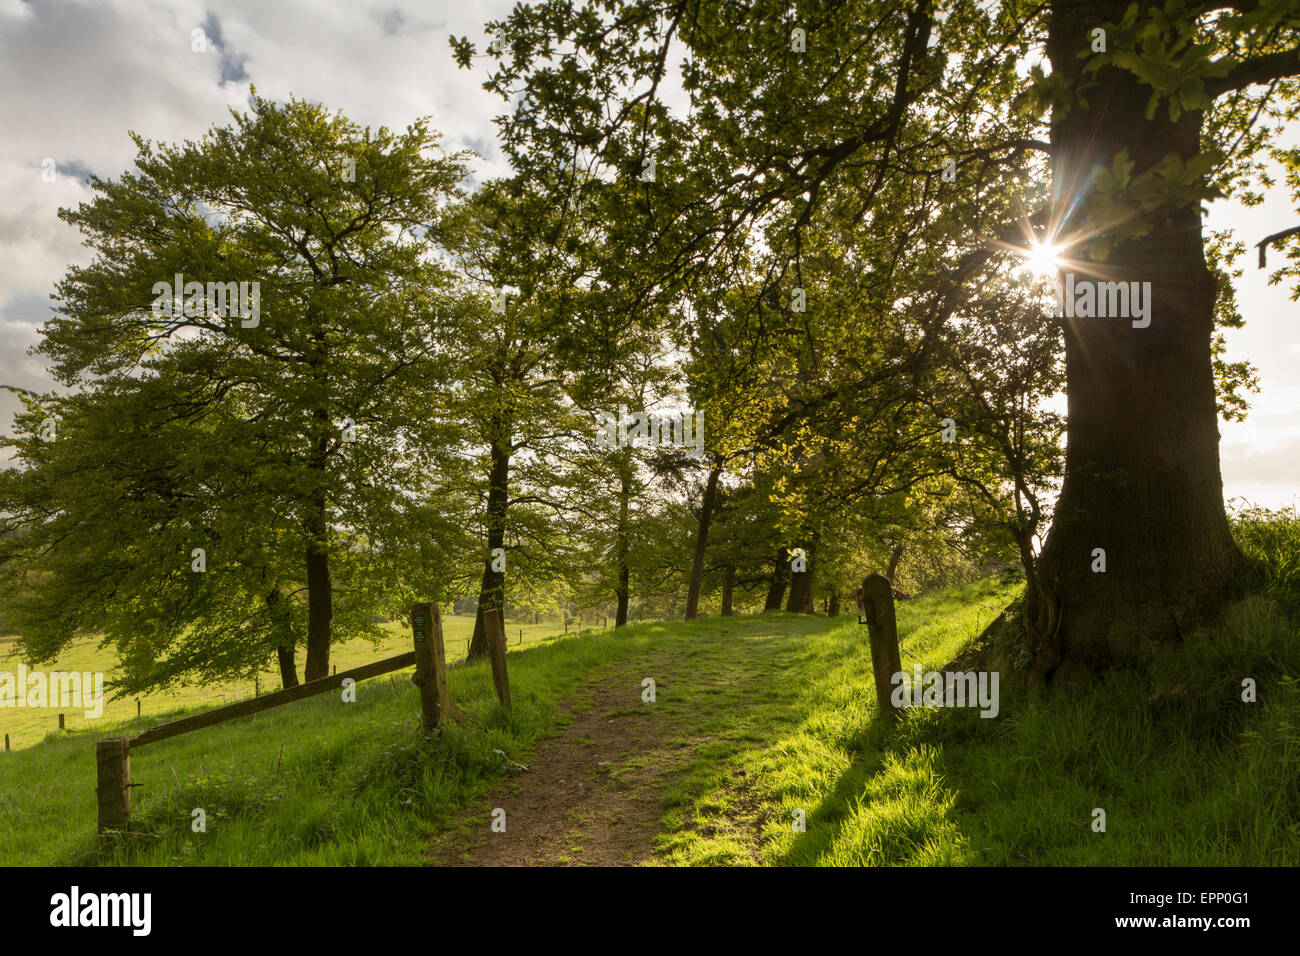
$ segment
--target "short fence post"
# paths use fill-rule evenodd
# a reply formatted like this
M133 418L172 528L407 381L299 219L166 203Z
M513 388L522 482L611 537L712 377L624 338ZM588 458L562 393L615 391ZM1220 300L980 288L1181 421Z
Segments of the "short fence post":
M416 658L416 672L412 679L420 689L423 726L427 733L443 725L450 715L451 705L447 683L445 654L439 609L434 603L416 603L412 609L411 616Z
M121 737L97 741L97 778L98 830L101 835L110 830L126 830L129 824L130 812L130 737Z
M65 730L65 715L62 713L58 713L58 718L59 730Z
M141 700L137 697L137 717L141 717Z
M8 732L5 735L5 749L7 753L10 749L10 738Z
M503 620L500 612L494 609L484 610L484 627L488 645L494 683L501 704L508 709L511 705L506 659L506 639Z
M862 610L868 629L879 715L890 723L898 718L898 710L893 706L891 693L895 675L901 673L901 663L891 582L878 572L865 577L861 590Z

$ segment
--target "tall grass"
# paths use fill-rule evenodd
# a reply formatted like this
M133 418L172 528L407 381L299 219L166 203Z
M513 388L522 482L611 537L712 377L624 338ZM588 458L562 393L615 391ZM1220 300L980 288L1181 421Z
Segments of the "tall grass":
M1272 510L1255 507L1244 507L1234 513L1231 520L1234 538L1241 549L1255 566L1262 581L1261 593L1266 598L1277 601L1295 620L1300 620L1300 512L1295 508Z

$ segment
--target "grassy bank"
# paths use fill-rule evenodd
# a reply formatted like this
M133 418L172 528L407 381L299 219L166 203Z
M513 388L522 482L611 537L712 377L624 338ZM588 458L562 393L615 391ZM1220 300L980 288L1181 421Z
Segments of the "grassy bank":
M1300 640L1275 610L1257 603L1238 614L1231 628L1164 661L1152 682L1135 674L1118 674L1086 691L1049 696L1002 684L1000 716L985 720L973 709L913 710L892 733L871 722L870 658L855 624L829 626L815 644L787 657L790 693L783 713L749 709L743 729L757 744L705 752L675 794L660 848L667 861L682 864L873 865L1293 865L1300 863L1300 693ZM905 670L919 658L927 668L939 668L959 647L977 610L964 602L979 597L965 590L900 606ZM1242 702L1244 677L1257 680L1258 702ZM1099 808L1105 812L1105 832L1093 829ZM721 739L736 722L728 718L716 728ZM796 810L807 818L803 833L796 829Z

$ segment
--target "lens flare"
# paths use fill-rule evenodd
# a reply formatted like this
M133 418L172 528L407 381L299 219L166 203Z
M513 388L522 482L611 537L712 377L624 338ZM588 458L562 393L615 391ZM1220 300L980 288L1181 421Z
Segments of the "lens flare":
M1046 278L1054 276L1060 268L1061 262L1059 257L1062 251L1061 247L1047 244L1036 243L1024 251L1025 266L1034 276Z

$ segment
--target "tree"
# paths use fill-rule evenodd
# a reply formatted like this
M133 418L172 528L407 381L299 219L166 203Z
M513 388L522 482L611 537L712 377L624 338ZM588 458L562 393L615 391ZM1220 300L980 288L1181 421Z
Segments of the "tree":
M454 216L456 239L452 250L462 276L461 300L465 305L454 333L459 371L447 402L458 418L468 423L473 437L472 457L480 476L484 545L476 622L467 655L472 660L488 655L483 611L505 607L508 529L531 511L537 561L554 551L544 513L561 515L571 507L564 494L566 479L556 467L587 423L567 398L556 343L562 325L556 322L551 284L571 268L548 244L557 216L523 179L487 182Z
M1250 111L1276 109L1277 97L1295 103L1296 83L1282 80L1300 74L1300 14L1290 2L1192 3L1173 14L1123 3L1051 4L1045 47L1050 60L1053 207L1060 219L1052 241L1068 249L1066 267L1092 279L1149 283L1150 324L1080 320L1065 322L1065 343L1069 430L1066 475L1040 563L1046 585L1034 636L1033 676L1080 676L1111 662L1140 662L1192 635L1227 598L1243 565L1225 514L1219 460L1212 342L1218 289L1206 260L1200 203L1229 189L1245 158L1227 156L1233 139L1251 133ZM1096 548L1106 552L1107 572L1093 570ZM1097 29L1106 30L1104 50L1091 41ZM1244 91L1261 83L1269 89L1257 97Z
M1216 373L1213 348L1217 292L1205 255L1200 205L1208 197L1247 190L1269 126L1295 114L1300 22L1293 0L1140 5L1123 0L1008 2L993 8L967 0L796 6L766 1L742 7L691 0L629 0L600 4L557 1L515 9L499 26L509 37L487 86L501 92L526 88L524 106L502 122L511 159L572 202L581 191L563 171L603 164L616 177L658 156L659 187L646 190L655 228L641 241L659 270L654 294L710 269L774 218L785 218L782 236L763 230L771 286L799 259L805 237L834 220L862 225L863 262L898 264L912 289L904 303L927 336L938 336L997 263L1045 244L1065 250L1067 267L1086 281L1150 282L1148 324L1067 317L1064 340L1069 435L1065 480L1041 560L1042 588L1024 610L1020 636L1033 680L1073 679L1112 665L1142 661L1192 635L1227 598L1242 561L1228 534L1218 465L1216 392L1234 384ZM661 96L674 72L689 97L689 117L676 116ZM1050 159L1051 197L1035 206L1040 156ZM1111 558L1105 574L1092 571L1098 547ZM472 62L472 44L454 42L461 64ZM797 26L807 42L790 42Z
M275 104L253 93L251 110L196 142L156 147L137 137L136 169L115 181L92 179L98 198L60 216L83 231L97 258L86 268L73 268L58 287L61 311L46 324L38 350L70 393L29 399L13 446L19 466L0 473L0 514L23 533L0 544L0 587L22 630L23 648L35 660L50 660L74 633L102 631L123 656L130 691L183 679L248 673L277 650L285 685L295 683L294 647L306 643L306 680L326 677L335 630L378 638L374 614L396 611L413 589L434 594L446 583L435 553L458 539L455 487L435 488L456 466L441 454L456 426L421 406L420 385L445 376L450 359L434 348L435 324L448 278L426 255L465 171L458 156L443 156L424 120L399 133L371 131L304 101ZM443 503L438 513L417 505L426 493Z

